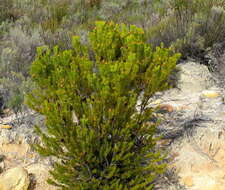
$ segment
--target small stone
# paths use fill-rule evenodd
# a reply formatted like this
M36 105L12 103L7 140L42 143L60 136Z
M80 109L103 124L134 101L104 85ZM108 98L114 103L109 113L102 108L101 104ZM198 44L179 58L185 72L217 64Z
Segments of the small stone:
M27 158L32 159L33 157L34 159L36 155L33 153L29 153L27 156Z
M163 140L159 140L158 143L160 146L166 146L170 145L171 141L173 140L169 139L161 139Z
M150 103L150 105L158 105L162 103L162 100L160 99L158 99Z
M174 109L172 105L166 104L162 104L159 106L159 110L156 112L161 113L170 113L174 111Z
M0 125L0 128L3 129L11 129L13 127L9 125Z
M190 187L194 186L193 185L193 180L191 176L187 176L182 179L182 180L185 186Z
M208 90L206 90L202 92L202 95L208 98L215 98L219 96L219 93L214 91Z

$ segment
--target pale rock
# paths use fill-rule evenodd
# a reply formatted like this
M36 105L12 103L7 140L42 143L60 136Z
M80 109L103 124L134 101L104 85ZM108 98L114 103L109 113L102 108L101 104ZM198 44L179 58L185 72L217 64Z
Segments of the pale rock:
M162 119L161 123L158 127L164 137L165 138L157 143L161 146L169 147L168 151L171 159L168 168L176 173L177 179L180 184L184 185L186 190L225 190L225 134L224 130L225 118L225 95L224 85L219 86L218 80L211 74L206 66L197 63L187 62L178 65L179 70L177 79L177 88L173 88L165 91L162 95L153 97L151 102L157 101L159 99L163 101L159 104L171 105L163 107L174 108L172 109L167 109L166 113L162 114ZM162 190L167 190L171 188L166 184ZM176 190L181 190L178 186Z
M29 174L33 175L35 179L35 190L54 190L58 189L56 187L49 184L46 181L50 176L49 172L52 168L43 164L33 164L26 167L26 168ZM32 180L31 183L32 185Z
M177 85L179 89L183 92L188 92L192 93L196 92L200 92L209 88L214 84L214 81L207 67L194 62L188 62L184 64L180 64L176 67L180 70L178 74L178 83Z
M193 178L191 176L187 176L183 178L182 181L184 185L188 187L192 187L193 185Z
M201 177L196 177L196 179L195 180L198 188L195 189L199 190L224 190L224 186L223 188L219 183L219 182L212 178L208 176L199 176Z
M211 90L204 90L203 92L202 90L202 95L208 98L215 98L219 97L219 93L215 91Z
M18 167L10 169L3 173L0 177L0 190L27 190L29 186L30 181L29 178L28 173L24 168L20 167Z

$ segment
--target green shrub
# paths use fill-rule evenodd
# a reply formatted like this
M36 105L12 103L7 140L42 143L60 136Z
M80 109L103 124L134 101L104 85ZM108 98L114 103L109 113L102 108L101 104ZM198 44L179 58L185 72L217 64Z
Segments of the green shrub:
M36 145L36 149L42 156L54 156L57 160L51 173L53 178L49 182L65 190L79 189L86 190L115 190L136 189L140 190L152 189L154 180L163 170L165 165L161 163L163 157L156 148L155 125L146 125L151 118L153 109L147 108L148 101L153 94L168 87L167 78L175 66L179 55L172 55L171 50L158 46L154 52L150 45L146 44L143 30L134 26L117 25L113 23L97 22L96 27L90 34L91 50L81 44L77 35L73 39L73 49L61 51L56 46L52 51L45 48L39 48L37 57L32 65L31 72L32 77L38 88L28 95L28 104L31 108L46 116L47 133L40 128L36 127L38 133L42 138L42 145ZM138 98L141 103L137 104Z

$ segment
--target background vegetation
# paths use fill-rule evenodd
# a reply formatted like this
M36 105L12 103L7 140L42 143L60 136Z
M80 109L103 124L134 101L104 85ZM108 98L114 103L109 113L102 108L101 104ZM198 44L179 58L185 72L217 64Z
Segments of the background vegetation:
M117 23L133 24L142 28L146 33L147 41L155 47L163 42L166 47L172 46L178 52L182 52L182 60L191 57L203 57L206 49L212 47L215 43L224 41L225 31L225 0L122 0L42 0L0 0L0 70L1 100L2 98L1 108L10 107L17 110L21 109L24 94L32 88L28 71L33 60L36 54L36 47L43 45L51 47L59 45L60 49L66 49L71 48L71 38L74 34L81 36L81 42L88 45L87 35L92 28L96 20L112 20Z

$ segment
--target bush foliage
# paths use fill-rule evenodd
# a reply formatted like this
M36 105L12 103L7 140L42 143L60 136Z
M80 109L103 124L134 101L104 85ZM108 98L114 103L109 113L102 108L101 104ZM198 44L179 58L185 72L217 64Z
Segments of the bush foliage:
M163 157L155 147L157 139L155 137L155 125L146 123L151 119L153 110L147 107L148 100L155 92L166 89L168 85L167 80L169 75L174 68L180 54L173 54L171 50L163 47L157 47L155 51L150 45L146 44L143 30L133 25L129 27L121 25L99 21L89 36L90 46L82 45L78 36L73 37L73 49L61 51L57 46L51 50L45 47L39 48L37 57L31 67L31 75L37 87L28 97L28 103L31 108L46 116L46 123L47 131L36 127L37 132L42 138L42 145L36 145L36 149L42 156L53 156L57 160L54 164L54 168L51 172L53 178L48 181L64 190L95 190L100 189L109 190L152 189L154 180L163 170L165 165L161 163Z

